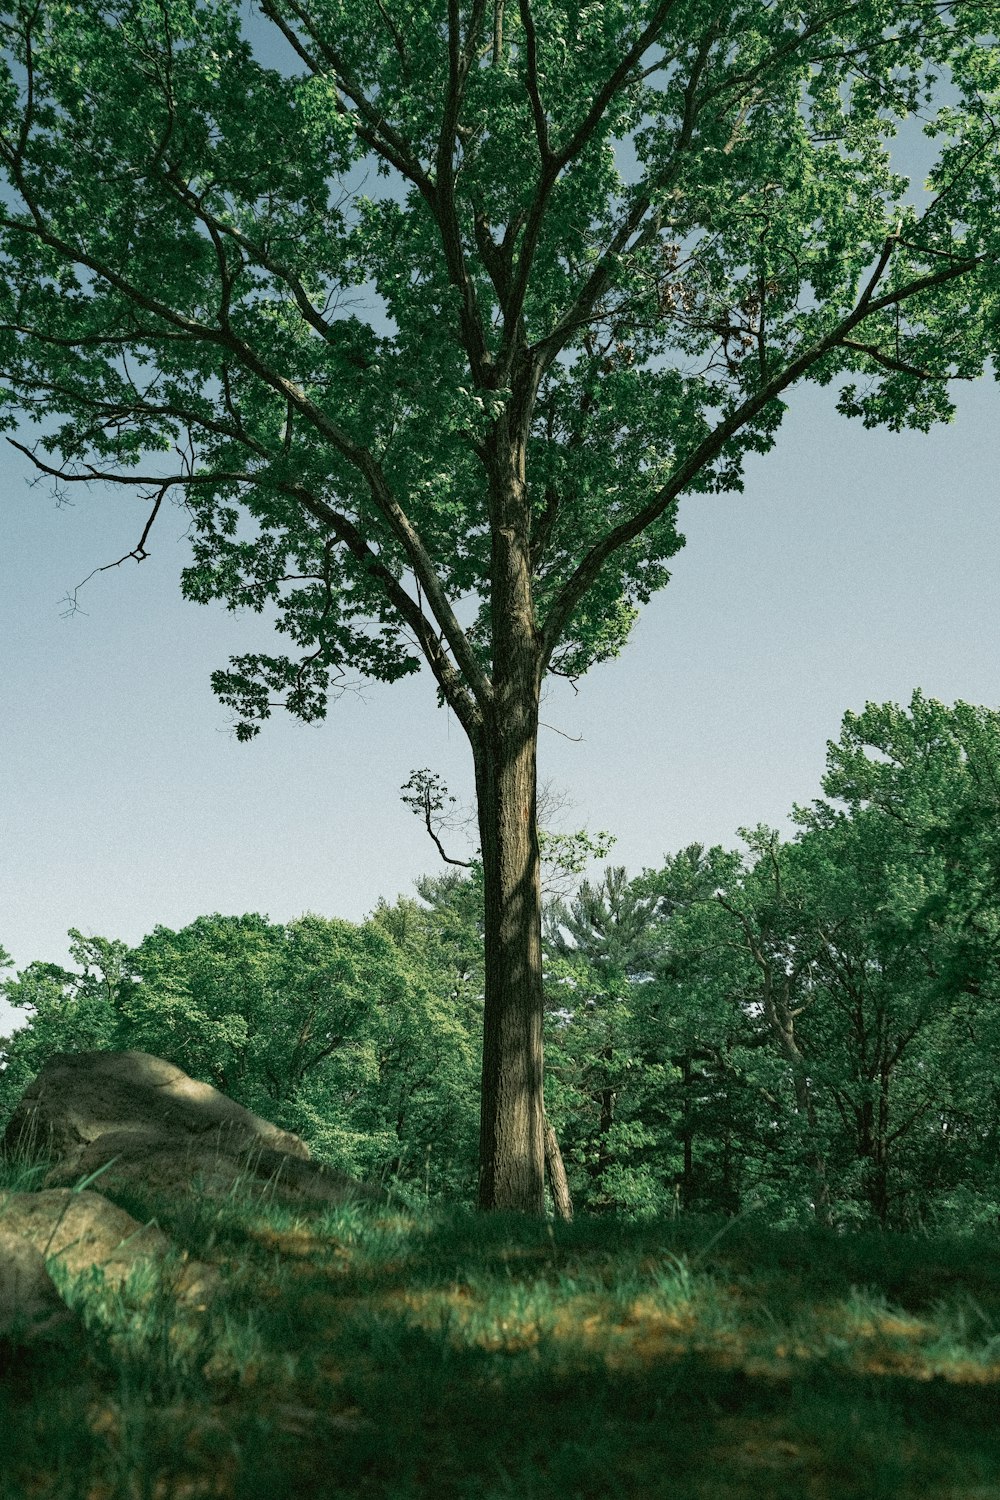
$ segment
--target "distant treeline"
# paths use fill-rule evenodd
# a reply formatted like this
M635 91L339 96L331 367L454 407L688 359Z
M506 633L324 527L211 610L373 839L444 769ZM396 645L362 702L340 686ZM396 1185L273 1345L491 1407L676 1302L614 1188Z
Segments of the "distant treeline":
M908 709L879 704L847 717L828 751L823 800L794 811L795 835L785 840L768 828L741 829L741 852L692 845L635 878L616 868L546 907L546 1109L559 1137L577 1209L630 1214L761 1211L771 1222L972 1227L1000 1219L1000 712L960 703L951 708L915 693ZM282 925L258 915L202 917L178 933L159 926L137 946L72 933L75 970L37 961L0 986L9 1004L26 1009L30 1021L0 1044L0 1126L46 1057L59 1050L137 1047L163 1056L309 1141L314 1154L360 1176L396 1179L404 1192L470 1199L476 1176L482 977L482 887L476 865L419 881L417 897L385 902L361 925L309 915Z

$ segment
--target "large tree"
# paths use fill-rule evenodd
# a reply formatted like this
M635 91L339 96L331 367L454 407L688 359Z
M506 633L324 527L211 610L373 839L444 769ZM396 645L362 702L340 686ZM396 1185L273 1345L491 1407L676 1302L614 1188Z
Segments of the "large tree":
M995 344L998 53L996 0L260 0L245 24L236 0L21 0L0 12L5 57L0 82L0 363L9 428L28 415L42 425L31 456L62 483L136 486L151 505L133 557L144 558L156 510L172 495L189 508L194 559L182 578L187 598L272 610L289 649L239 657L213 679L249 737L277 703L315 720L347 673L392 681L426 663L473 749L484 879L486 960L480 1204L539 1212L543 1206L542 1000L535 758L540 688L548 671L576 676L622 647L639 604L667 580L681 495L739 488L744 456L774 444L786 390L797 381L836 382L838 407L871 423L924 428L950 413L949 380L977 375ZM939 147L929 195L915 208L907 180L892 169L891 136L906 115L919 114Z

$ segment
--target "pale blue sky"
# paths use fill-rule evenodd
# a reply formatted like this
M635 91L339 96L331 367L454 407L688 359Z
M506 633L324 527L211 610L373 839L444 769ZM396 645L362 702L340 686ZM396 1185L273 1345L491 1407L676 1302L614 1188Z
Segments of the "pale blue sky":
M469 758L461 731L440 709L428 676L340 699L325 724L309 728L279 716L249 746L237 742L209 685L209 673L234 651L269 645L266 622L182 602L177 577L187 558L184 512L169 509L158 521L149 561L97 576L80 596L85 615L62 619L59 601L87 572L132 548L143 526L139 503L118 493L74 491L72 508L57 508L45 481L30 489L28 461L9 449L0 481L0 638L4 656L0 719L0 942L21 966L35 958L66 962L66 928L136 941L157 922L177 927L203 913L261 911L280 921L307 910L357 919L437 866L435 851L397 793L412 769L430 765L466 800L472 795ZM673 581L646 610L623 658L595 670L575 694L563 682L552 685L542 718L580 743L543 730L540 772L576 802L561 824L611 830L619 839L610 857L635 872L690 841L735 843L737 826L763 821L783 827L792 803L818 795L825 749L845 710L872 700L905 702L917 685L930 695L1000 706L1000 527L997 516L998 392L992 381L961 388L957 420L927 435L869 432L835 414L833 392L809 387L794 393L776 451L750 462L744 496L690 498L680 509L688 544L675 560ZM0 1033L22 1019L0 1003Z
M138 508L116 494L77 494L74 507L57 509L44 485L26 487L26 464L11 452L0 486L0 629L5 661L0 751L6 784L0 812L0 941L21 965L36 957L65 962L67 927L135 941L158 922L177 927L208 911L263 911L278 921L308 910L355 919L435 866L437 855L397 793L412 768L430 764L464 797L470 794L469 762L461 732L436 705L427 678L344 697L317 728L277 717L251 745L237 743L209 686L208 673L244 644L268 641L264 621L182 602L176 578L187 554L180 510L162 516L150 560L93 579L81 600L88 614L62 619L59 598L93 567L127 550L137 536ZM867 431L833 413L831 392L807 388L796 395L775 453L752 461L744 496L688 499L681 512L688 544L675 560L674 580L648 607L623 658L594 670L575 696L564 683L553 687L542 716L581 744L543 731L540 769L577 802L566 822L617 833L613 858L635 871L692 840L733 844L737 825L764 821L781 826L792 804L818 794L826 739L835 735L843 711L870 700L906 701L915 685L938 697L1000 706L1000 528L996 511L998 394L992 382L963 388L957 420L928 436Z

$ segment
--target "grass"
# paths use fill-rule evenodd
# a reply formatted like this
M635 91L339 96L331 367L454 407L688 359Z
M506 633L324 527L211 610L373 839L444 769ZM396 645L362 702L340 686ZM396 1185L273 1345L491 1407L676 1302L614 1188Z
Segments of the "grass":
M602 1219L555 1226L434 1209L398 1210L356 1205L303 1216L261 1201L249 1191L220 1200L115 1198L142 1221L155 1217L185 1254L219 1267L220 1291L204 1312L176 1308L165 1275L141 1265L121 1290L108 1289L97 1274L71 1279L53 1261L52 1270L83 1326L76 1346L10 1361L0 1384L0 1500L282 1500L285 1496L556 1500L842 1497L1000 1500L1000 1246L993 1239L780 1232L749 1223L685 1219L643 1226Z

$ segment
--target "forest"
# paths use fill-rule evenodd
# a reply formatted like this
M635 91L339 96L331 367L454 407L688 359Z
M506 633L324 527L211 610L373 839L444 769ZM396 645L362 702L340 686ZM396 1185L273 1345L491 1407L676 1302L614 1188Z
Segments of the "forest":
M691 845L632 877L618 866L548 899L545 909L546 1098L578 1211L644 1220L681 1214L751 1216L768 1226L968 1230L996 1226L1000 1209L1000 1038L996 1005L1000 968L1000 711L958 702L951 708L917 692L907 707L876 703L844 716L839 737L828 744L822 799L794 810L791 837L764 827L742 829L740 850ZM160 1055L306 1140L315 1156L355 1175L393 1185L406 1201L475 1202L484 961L481 869L476 864L419 880L417 895L383 901L361 925L314 913L280 924L258 914L202 916L177 932L159 925L134 948L116 939L71 933L75 970L39 960L3 981L2 995L27 1021L2 1042L0 1125L46 1058L59 1051L136 1048Z

